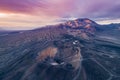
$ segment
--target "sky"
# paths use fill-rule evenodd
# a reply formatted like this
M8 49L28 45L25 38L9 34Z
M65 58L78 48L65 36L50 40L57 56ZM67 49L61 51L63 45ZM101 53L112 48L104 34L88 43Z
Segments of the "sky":
M32 29L43 26L48 25L52 25L60 23L65 21L68 20L79 18L89 18L95 21L100 24L101 24L120 23L120 0L0 0L0 29L18 30L23 30Z

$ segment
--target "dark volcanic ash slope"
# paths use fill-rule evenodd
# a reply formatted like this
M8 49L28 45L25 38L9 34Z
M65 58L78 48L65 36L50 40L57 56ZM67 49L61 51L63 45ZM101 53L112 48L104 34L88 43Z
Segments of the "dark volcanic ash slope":
M54 26L50 26L43 28L27 31L21 31L10 33L9 34L0 36L0 80L120 80L120 49L119 34L117 33L120 33L119 29L120 25L119 24L115 25L111 24L116 27L112 28L111 29L111 25L99 25L90 19L85 18L83 19L77 19L73 21L69 21L63 24L56 25ZM113 35L117 35L113 38ZM108 36L110 37L106 37L106 35ZM110 33L113 32L115 33Z

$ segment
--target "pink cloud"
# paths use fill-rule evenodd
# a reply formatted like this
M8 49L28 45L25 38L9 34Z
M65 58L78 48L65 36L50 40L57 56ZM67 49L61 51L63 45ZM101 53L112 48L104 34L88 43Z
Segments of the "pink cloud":
M112 13L114 16L117 12L117 16L120 12L118 9L120 7L120 0L115 0L117 1L111 0L0 0L0 12L7 11L7 12L20 13L24 13L22 14L26 13L29 14L38 15L43 16L41 15L52 16L56 16L63 17L68 16L68 17L72 16L77 17L93 17L106 16L110 14L108 13ZM116 7L117 9L115 9ZM115 12L112 12L113 11Z

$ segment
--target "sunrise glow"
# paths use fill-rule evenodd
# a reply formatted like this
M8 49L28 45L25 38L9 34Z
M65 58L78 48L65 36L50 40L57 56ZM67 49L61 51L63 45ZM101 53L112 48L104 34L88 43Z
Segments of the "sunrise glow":
M35 1L29 0L19 0L21 1L15 0L0 0L0 27L6 29L11 28L9 29L14 29L14 27L18 28L18 29L22 28L20 29L29 29L43 26L48 25L57 24L61 22L64 22L68 20L72 20L78 18L89 18L96 21L101 24L107 24L112 23L116 21L117 21L118 24L120 21L120 15L119 17L120 12L119 9L120 5L120 1L118 0L114 3L113 4L114 0L94 0L58 0L50 0L52 1L46 0L33 0ZM100 18L103 18L103 20L100 20ZM106 20L105 18L110 18ZM101 9L100 7L101 5Z
M4 17L8 17L8 14L4 13L0 13L0 18Z

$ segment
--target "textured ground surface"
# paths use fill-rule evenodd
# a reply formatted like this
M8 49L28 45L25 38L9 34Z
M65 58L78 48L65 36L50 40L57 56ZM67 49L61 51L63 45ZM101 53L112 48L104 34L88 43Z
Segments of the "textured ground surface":
M81 19L80 21L79 19L75 21L71 21L64 24L53 26L55 27L50 27L39 29L28 31L23 31L12 33L7 34L5 33L0 34L0 80L120 80L120 41L119 43L120 35L120 30L118 29L118 25L114 26L116 25L101 26L99 30L95 25L99 26L96 23L85 19L85 21Z

